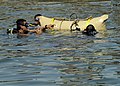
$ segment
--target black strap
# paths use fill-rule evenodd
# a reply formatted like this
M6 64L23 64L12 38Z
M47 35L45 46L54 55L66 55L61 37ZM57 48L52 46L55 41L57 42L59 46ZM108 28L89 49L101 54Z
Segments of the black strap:
M70 31L75 31L75 30L80 31L80 29L78 23L80 21L76 20L71 24L70 29ZM73 30L72 28L74 24L75 25L75 29Z

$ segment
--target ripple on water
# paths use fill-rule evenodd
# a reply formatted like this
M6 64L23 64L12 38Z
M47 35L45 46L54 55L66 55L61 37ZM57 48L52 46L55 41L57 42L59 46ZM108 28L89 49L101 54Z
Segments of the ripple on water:
M68 3L60 1L61 2L41 2L37 0L32 1L28 0L23 1L9 0L2 0L2 3L0 0L0 16L1 14L0 21L0 49L0 85L11 86L39 86L77 86L81 85L82 86L111 86L116 85L114 86L119 86L120 76L120 60L119 56L120 46L119 47L120 42L119 31L119 27L115 29L110 29L105 32L101 32L97 34L97 35L93 37L85 36L78 32L60 31L57 31L53 33L48 32L43 34L39 36L32 35L28 37L18 39L15 35L6 35L6 29L14 27L15 21L19 18L26 18L29 22L33 21L33 16L38 13L41 13L46 16L53 17L60 17L69 18L70 14L73 13L77 13L79 18L85 18L89 16L98 16L107 13L114 17L113 15L115 13L119 13L114 11L114 13L111 15L111 10L110 1L106 0L107 1L99 1L101 0L93 1L89 0L83 1L74 2L74 3L70 2ZM118 20L117 22L111 20L107 21L108 25L115 23L114 25L118 24Z

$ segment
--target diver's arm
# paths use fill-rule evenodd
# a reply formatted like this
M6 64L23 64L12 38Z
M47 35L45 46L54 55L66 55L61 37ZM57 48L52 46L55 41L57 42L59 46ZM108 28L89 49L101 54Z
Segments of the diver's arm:
M46 26L42 27L41 28L43 32L47 29L51 29L55 26L52 24L48 24L50 25L44 25Z

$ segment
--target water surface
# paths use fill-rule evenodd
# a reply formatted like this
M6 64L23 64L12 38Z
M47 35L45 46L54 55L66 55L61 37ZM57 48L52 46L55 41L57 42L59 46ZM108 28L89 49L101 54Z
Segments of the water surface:
M120 10L118 6L112 7L111 1L107 0L85 0L67 1L67 0L63 2L58 0L58 1L45 2L42 0L18 0L20 1L12 0L1 0L0 3L0 41L0 86L119 86L120 84L120 42L119 19L117 20L115 19L119 18L119 13L116 9ZM6 35L6 29L11 28L15 25L15 21L19 18L25 18L29 22L33 22L34 15L39 13L49 17L56 17L69 18L71 13L77 13L78 17L83 19L92 15L94 17L100 16L104 14L109 14L110 17L106 24L108 30L104 32L101 32L94 37L83 36L80 32L74 32L72 33L68 31L64 32L65 31L48 32L43 34L39 36L32 35L28 37L24 38L18 39L16 35Z

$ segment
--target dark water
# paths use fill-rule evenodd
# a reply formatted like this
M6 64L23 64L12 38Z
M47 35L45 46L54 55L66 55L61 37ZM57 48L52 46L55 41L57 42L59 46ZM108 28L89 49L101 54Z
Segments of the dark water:
M62 2L59 0L59 2L57 1L46 2L38 0L0 0L0 86L120 86L120 25L119 15L120 13L120 6L118 2L106 0L77 0L67 1ZM104 14L109 14L110 18L107 22L107 31L101 32L94 37L89 37L85 36L78 32L69 33L69 31L65 32L51 32L45 33L39 36L32 35L28 37L20 39L17 38L16 35L11 35L9 36L5 33L6 29L14 27L15 21L19 18L24 18L28 20L28 22L33 22L33 18L36 13L40 13L43 15L51 17L60 17L69 18L70 14L73 13L77 13L79 18L85 18L91 15L95 17Z

